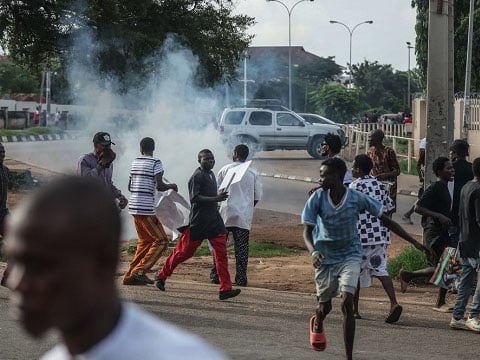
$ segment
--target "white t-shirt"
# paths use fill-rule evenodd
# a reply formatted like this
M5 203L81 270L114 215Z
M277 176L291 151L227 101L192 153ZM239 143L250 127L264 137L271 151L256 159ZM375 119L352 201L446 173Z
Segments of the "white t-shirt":
M227 200L221 203L220 208L220 213L224 222L226 227L238 227L243 229L250 230L254 211L254 201L258 201L261 200L262 194L262 185L259 176L255 170L249 167L240 181L232 184L229 189L229 196ZM242 164L241 162L234 162L221 168L217 176L217 184L221 184L226 174L229 169Z
M160 160L151 156L139 156L132 162L130 170L130 190L131 194L128 206L129 213L133 215L155 215L155 175L163 172L163 166Z
M43 356L39 360L161 360L189 360L193 359L202 360L221 360L227 358L203 340L153 316L132 304L124 303L122 307L122 313L118 324L108 336L88 351L79 355L71 356L64 344L57 345Z

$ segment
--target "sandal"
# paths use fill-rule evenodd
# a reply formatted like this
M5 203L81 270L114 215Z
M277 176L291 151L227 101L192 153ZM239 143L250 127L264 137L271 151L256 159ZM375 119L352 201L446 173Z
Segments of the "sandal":
M310 343L312 347L315 351L323 351L326 349L327 345L327 341L325 335L324 329L323 327L322 332L318 333L314 332L314 330L315 316L312 316L310 320Z

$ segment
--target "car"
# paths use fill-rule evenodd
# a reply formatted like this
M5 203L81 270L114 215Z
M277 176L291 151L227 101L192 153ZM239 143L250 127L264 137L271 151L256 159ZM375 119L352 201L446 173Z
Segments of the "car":
M257 151L282 149L287 150L306 150L309 155L317 159L325 158L322 154L322 145L325 135L329 133L338 134L345 143L345 132L337 125L324 124L314 125L304 120L301 116L294 112L287 109L266 107L239 107L237 108L228 108L224 109L218 125L218 129L223 140L231 147L241 143L247 144L253 153Z
M298 113L298 115L299 115L308 122L312 124L322 124L337 125L341 125L337 123L320 115L311 113Z

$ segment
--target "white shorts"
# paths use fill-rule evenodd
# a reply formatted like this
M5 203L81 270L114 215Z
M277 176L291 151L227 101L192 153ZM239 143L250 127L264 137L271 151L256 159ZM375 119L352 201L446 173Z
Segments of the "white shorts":
M315 278L318 301L324 303L329 301L340 293L349 293L354 295L356 291L360 270L361 259L356 258L354 259L350 259L343 263L333 264L324 264L319 268L315 270Z
M387 269L387 250L388 244L378 244L376 245L370 245L362 246L364 253L362 260L360 275L360 287L364 288L372 286L372 276L377 277L389 276Z

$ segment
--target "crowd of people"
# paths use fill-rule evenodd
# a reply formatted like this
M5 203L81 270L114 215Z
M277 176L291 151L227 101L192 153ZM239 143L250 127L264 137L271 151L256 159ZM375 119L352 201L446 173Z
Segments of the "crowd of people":
M320 166L320 187L312 190L302 214L302 222L304 226L304 241L311 254L315 271L318 305L315 315L310 319L310 341L314 350L323 351L327 344L324 321L332 307L331 299L339 294L343 297L341 305L344 316L344 337L346 358L351 360L355 333L355 319L361 319L358 303L360 288L371 286L371 276L379 279L392 305L384 322L391 323L398 322L404 308L397 302L392 281L386 271L387 261L386 250L390 242L388 228L425 253L431 266L414 272L400 271L401 291L405 292L409 282L418 277L431 277L444 269L442 264L445 260L460 261L461 267L457 289L457 299L454 308L448 308L446 301L447 287L445 282L439 282L439 293L434 310L454 313L450 323L451 328L480 332L480 286L478 281L480 264L480 187L478 181L480 174L480 158L474 160L473 164L467 161L469 146L465 140L455 140L450 149L450 158L440 156L431 165L438 180L427 187L411 210L402 216L405 221L411 222L410 216L414 211L422 215L424 245L419 243L408 235L389 215L395 211L396 179L400 172L395 152L383 144L384 135L381 130L374 130L369 135L369 148L367 154L356 156L353 163L352 174L355 179L347 188L345 184L346 165L340 158L331 156ZM422 170L425 157L425 140L421 142L418 170ZM474 295L471 310L466 320L464 317L470 294ZM420 178L423 186L423 172L419 171Z
M227 178L234 167L246 165L250 149L244 144L236 146L232 155L233 162L214 174L215 157L211 150L203 149L198 154L198 165L188 182L190 206L188 224L178 229L180 235L175 247L152 280L148 275L167 249L169 239L156 212L155 192L178 192L178 185L165 181L163 162L154 156L155 140L147 136L139 143L140 153L130 164L129 199L112 183L115 156L110 135L101 131L93 137L94 150L78 160L78 175L58 179L43 187L19 207L10 220L9 239L6 245L9 262L1 282L15 293L14 302L19 307L24 328L35 337L52 328L59 329L63 341L41 359L66 359L80 355L86 358L154 359L159 346L153 337L162 336L162 355L185 360L194 352L197 359L224 359L223 355L203 341L148 314L131 304L120 301L116 291L115 280L121 226L119 212L126 207L133 218L138 237L136 252L122 280L124 286L144 286L152 284L161 291L166 291L166 282L177 266L192 257L204 239L208 239L214 258L211 281L219 284L218 299L225 300L235 297L242 291L233 287L228 267L227 236L231 232L234 242L236 266L235 283L237 287L247 287L249 236L255 204L262 199L262 188L257 172L249 166L238 182ZM432 277L447 248L456 248L462 269L455 308L447 309L445 302L446 287L441 284L435 310L453 311L450 328L480 331L480 284L475 287L480 261L480 158L468 163L468 143L458 139L452 144L450 156L437 158L432 165L438 181L428 186L411 210L423 215L424 243L419 243L390 217L396 210L397 178L401 172L394 150L383 144L384 134L380 129L370 132L368 153L356 156L351 170L340 156L341 140L337 135L329 134L321 145L327 159L320 165L319 186L310 191L300 219L304 225L303 238L314 268L318 306L310 321L310 344L315 351L325 351L327 344L325 320L332 309L332 299L340 294L346 359L352 359L356 320L362 318L359 307L359 290L372 285L372 276L379 279L390 301L390 308L385 318L385 323L397 323L404 309L398 302L392 280L387 271L387 250L390 243L390 230L426 254L431 267L414 272L401 271L401 290L405 291L409 282L417 277ZM8 170L3 164L5 150L0 145L0 221L6 217L6 182ZM475 296L468 317L464 318L471 293ZM402 217L410 221L410 212ZM132 343L131 335L140 340Z

